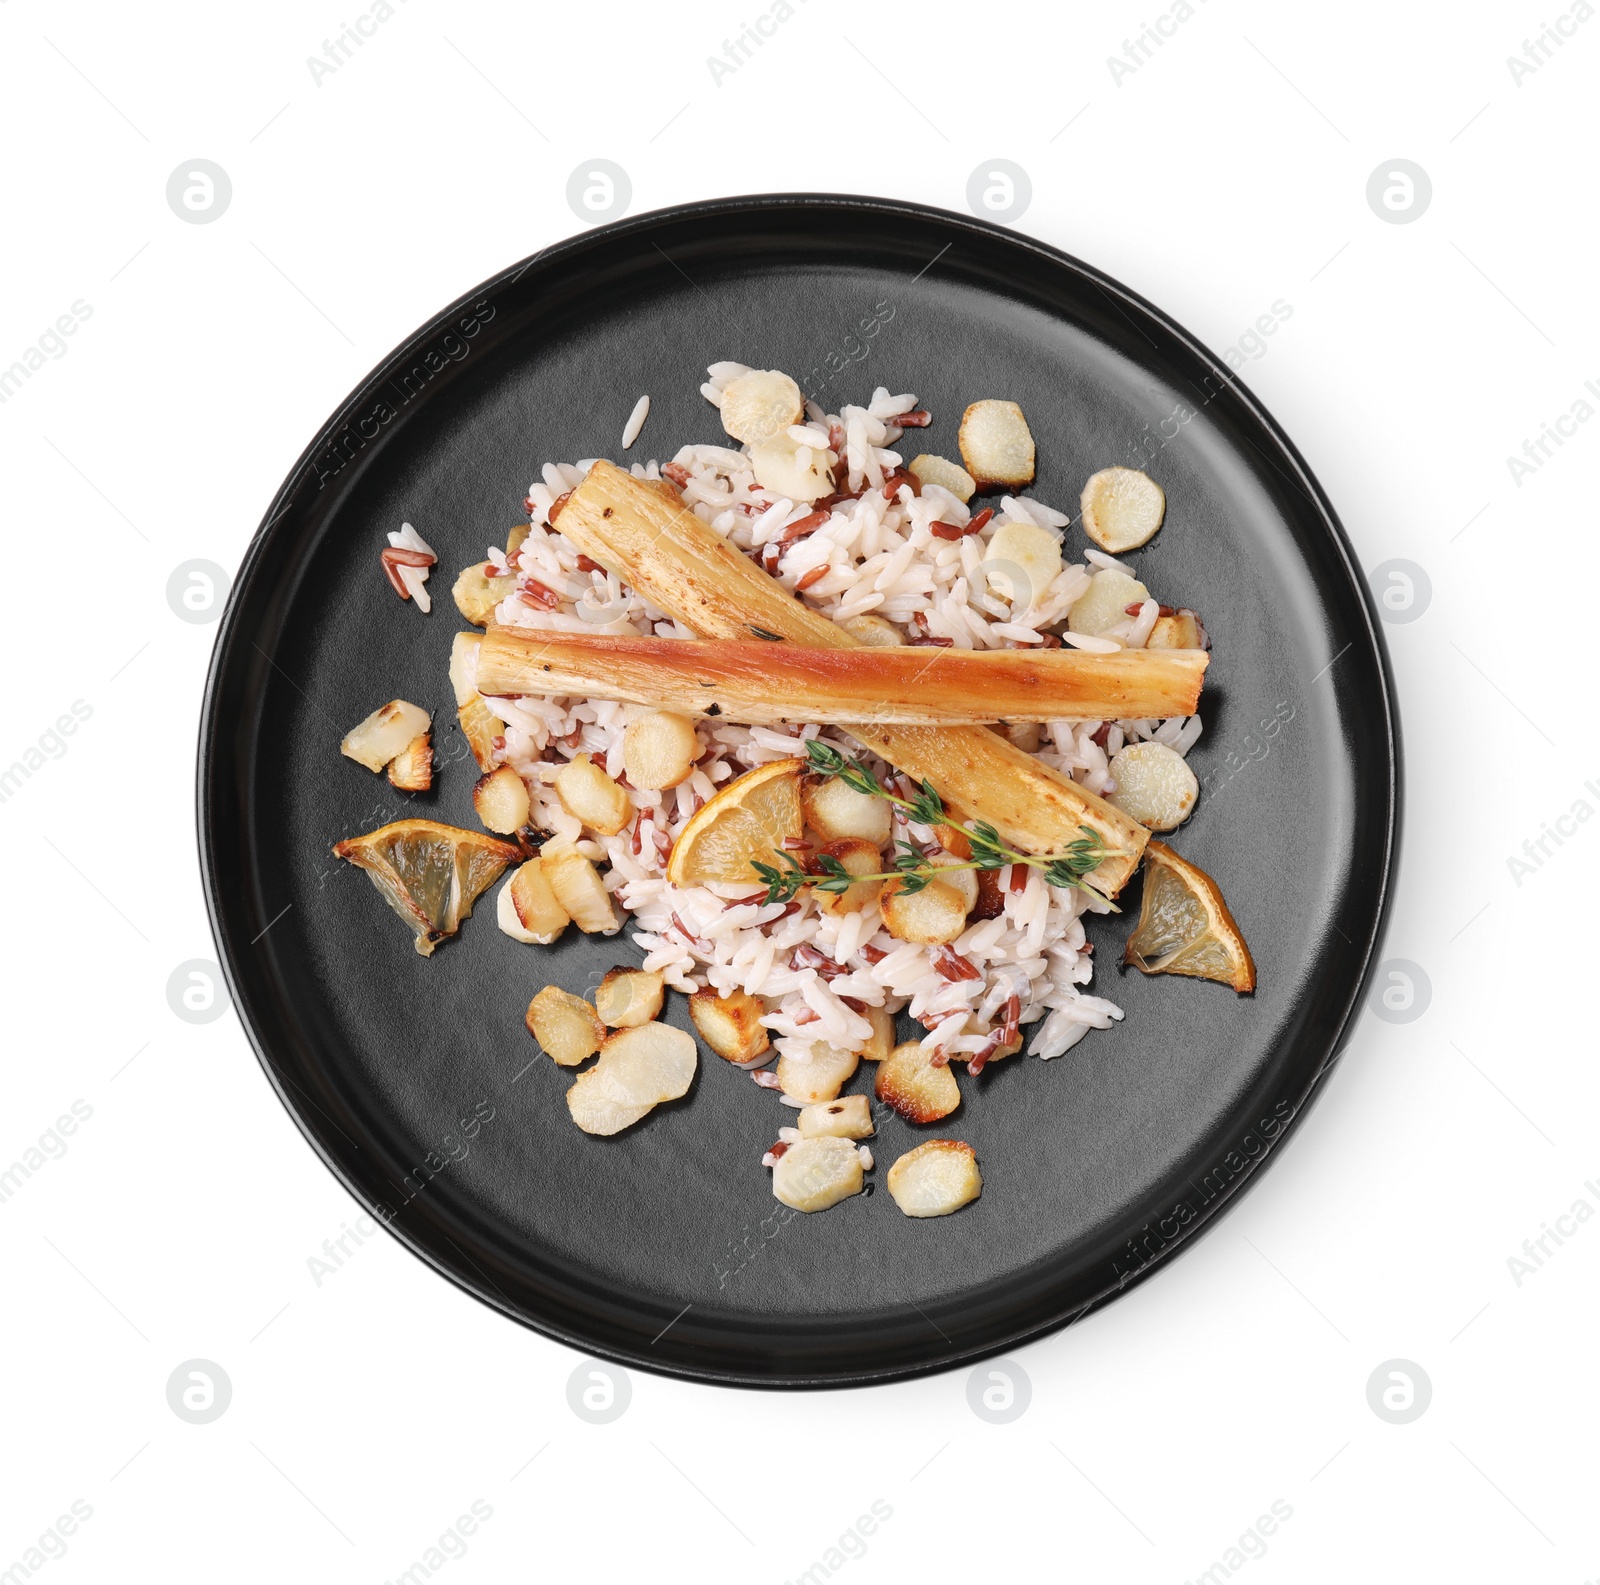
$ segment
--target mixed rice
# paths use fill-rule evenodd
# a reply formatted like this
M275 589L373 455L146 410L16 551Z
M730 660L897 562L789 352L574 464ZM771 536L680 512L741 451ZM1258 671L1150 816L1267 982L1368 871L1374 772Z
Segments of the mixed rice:
M644 963L679 991L739 989L764 999L776 1055L801 1054L819 1040L839 1050L860 1051L872 1033L861 1008L905 1009L927 1032L922 1043L952 1061L994 1049L993 1035L1008 1018L1032 1029L1031 1053L1052 1059L1123 1015L1113 1002L1089 992L1094 967L1083 916L1107 907L1082 889L1051 887L1034 867L999 872L1003 913L974 921L948 948L909 944L887 935L876 903L856 913L826 914L808 889L789 903L736 902L749 886L674 887L666 878L667 856L689 818L727 781L763 763L804 753L803 740L820 737L856 755L888 787L897 774L837 728L739 726L704 718L697 724L699 758L688 780L666 792L626 788L637 815L618 836L586 837L551 785L561 766L582 753L622 780L624 728L647 707L570 697L486 698L503 729L495 751L529 786L532 825L571 840L605 872L605 885L628 914ZM866 404L828 413L808 401L805 426L811 445L840 457L838 491L822 525L795 538L784 532L814 514L814 503L781 499L757 485L747 447L687 444L667 463L634 463L635 478L671 480L695 514L813 608L840 622L869 614L893 625L906 643L984 649L1080 642L1089 648L1144 647L1161 610L1146 598L1095 641L1064 631L1067 614L1100 569L1129 570L1093 547L1078 564L1067 559L1043 589L1012 589L984 574L987 542L1008 522L1066 531L1069 516L1027 496L1004 495L983 527L954 540L932 532L932 524L968 526L977 515L947 489L895 481L904 429L928 422L913 396L878 388ZM558 529L560 497L580 485L592 462L547 462L526 496L530 527L516 551L490 546L488 577L515 577L516 589L494 610L497 623L526 629L693 638L693 634L580 554ZM1004 728L1014 743L1098 795L1115 793L1109 760L1126 744L1154 739L1185 756L1202 732L1199 715L1166 720L1064 721ZM895 836L938 856L938 835L896 812ZM718 363L702 391L716 405L726 383L748 372L742 364ZM647 409L642 401L629 428L633 439ZM952 967L952 953L978 973Z

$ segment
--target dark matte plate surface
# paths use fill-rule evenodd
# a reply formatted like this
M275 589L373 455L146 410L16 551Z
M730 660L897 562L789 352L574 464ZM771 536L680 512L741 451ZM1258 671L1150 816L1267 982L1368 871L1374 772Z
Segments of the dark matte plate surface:
M946 1368L1057 1327L1121 1291L1210 1221L1301 1113L1350 1024L1385 907L1399 793L1395 724L1381 641L1350 550L1315 480L1268 415L1194 339L1124 288L1049 247L961 217L873 199L780 197L733 200L638 217L549 249L462 298L378 369L298 462L249 550L221 626L204 710L199 795L205 886L234 1001L279 1095L330 1167L416 1253L488 1304L574 1346L661 1371L726 1382L798 1386L863 1382ZM964 404L989 395L1020 401L1038 442L1037 498L1072 512L1087 474L1115 462L1146 466L1168 492L1167 526L1134 560L1157 597L1201 611L1215 647L1194 764L1205 793L1173 845L1217 877L1259 961L1259 993L1117 970L1131 915L1095 924L1096 990L1124 1007L1127 1020L1054 1061L1009 1060L972 1082L952 1119L921 1132L889 1116L874 1141L877 1191L818 1217L791 1215L775 1202L759 1157L789 1114L747 1079L706 1054L690 1094L613 1141L579 1135L562 1100L568 1082L521 1029L526 1001L548 979L582 992L612 963L640 961L626 936L527 949L497 931L489 895L457 938L424 961L364 875L330 857L331 843L394 818L421 814L476 828L447 674L454 571L502 541L543 461L617 454L622 426L642 391L654 404L635 458L722 436L698 389L704 365L720 357L789 370L831 409L883 385L916 393L936 417L915 447L951 456ZM337 753L342 732L393 696L433 708L444 771L433 793L407 798ZM954 1218L906 1220L882 1187L889 1163L930 1133L967 1139L983 1164L984 1195ZM379 570L383 533L406 519L440 551L431 617L394 598ZM682 997L666 1016L689 1028Z

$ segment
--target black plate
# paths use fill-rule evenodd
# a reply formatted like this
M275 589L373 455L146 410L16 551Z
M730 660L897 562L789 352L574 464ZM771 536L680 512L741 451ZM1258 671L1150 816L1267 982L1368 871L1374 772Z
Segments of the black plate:
M411 1249L481 1300L553 1337L635 1366L720 1382L790 1387L862 1383L952 1367L1061 1326L1146 1274L1215 1216L1302 1112L1350 1026L1385 909L1399 795L1396 725L1383 648L1352 553L1318 484L1268 414L1195 339L1125 288L1051 248L967 218L880 200L789 195L736 199L640 216L555 246L470 292L382 364L295 465L248 552L222 623L205 701L200 760L201 847L209 908L236 1006L278 1094L329 1166ZM1117 970L1128 917L1096 925L1097 989L1126 1008L1126 1021L1051 1063L1016 1058L990 1071L937 1133L972 1142L985 1172L982 1198L948 1220L908 1221L882 1188L885 1168L920 1135L891 1116L875 1138L877 1192L811 1218L778 1207L759 1157L788 1115L745 1077L706 1057L690 1095L609 1142L578 1134L562 1101L568 1082L521 1030L526 1001L548 978L582 991L613 963L639 960L627 937L526 949L496 930L491 895L455 939L425 962L365 876L328 855L336 840L408 814L476 827L445 667L458 620L449 592L455 570L501 542L543 460L612 454L637 395L654 404L636 458L721 434L698 390L704 364L725 357L788 370L830 408L878 385L916 392L936 416L918 446L951 456L964 404L987 395L1019 400L1038 440L1037 498L1070 510L1088 473L1115 462L1145 466L1168 490L1167 526L1136 559L1157 596L1201 611L1215 647L1194 764L1206 791L1174 845L1218 878L1259 961L1260 991L1245 999L1218 985ZM342 732L396 695L434 709L445 770L436 792L408 799L337 753ZM431 617L392 596L377 565L384 532L409 519L441 553ZM688 1028L683 998L671 997L668 1018Z

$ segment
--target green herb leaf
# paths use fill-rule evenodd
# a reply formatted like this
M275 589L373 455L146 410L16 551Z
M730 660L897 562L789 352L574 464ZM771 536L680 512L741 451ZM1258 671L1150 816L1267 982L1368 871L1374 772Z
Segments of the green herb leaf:
M813 769L819 773L838 777L854 790L866 796L884 797L888 796L870 773L856 761L829 744L813 739L806 743L808 761Z
M768 889L764 900L766 904L777 903L785 904L793 900L808 878L803 870L789 854L776 850L785 867L779 867L752 860L752 867Z
M813 769L822 774L835 775L840 773L849 763L844 754L832 745L819 739L809 739L805 745L807 757Z
M1081 878L1065 861L1057 861L1048 865L1045 870L1045 878L1049 884L1056 887L1067 888L1075 886Z
M825 853L820 853L817 858L818 872L833 878L842 878L849 882L852 878L840 859L833 855Z
M947 815L942 799L930 781L923 781L917 796L909 802L908 815L913 822L927 826L934 826L946 823Z
M995 870L1003 867L1012 861L1009 850L992 826L984 822L974 822L965 828L973 860L981 870Z

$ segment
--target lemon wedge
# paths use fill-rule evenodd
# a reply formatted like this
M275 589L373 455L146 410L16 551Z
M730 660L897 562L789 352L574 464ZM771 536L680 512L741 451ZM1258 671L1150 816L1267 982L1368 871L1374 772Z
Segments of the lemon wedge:
M414 819L395 822L335 845L333 853L367 871L382 896L414 931L416 952L430 956L438 942L456 933L477 898L507 866L523 857L519 848L479 833L428 820Z
M797 757L768 763L742 775L723 787L691 818L675 842L667 869L668 880L675 886L685 887L717 883L754 883L759 880L751 861L776 864L775 851L783 851L785 842L800 840L803 826L800 779L805 762Z
M1147 974L1171 973L1219 981L1242 993L1254 991L1257 975L1251 954L1217 886L1203 870L1181 858L1164 844L1153 840L1146 846L1142 912L1137 926L1127 944L1123 960Z

